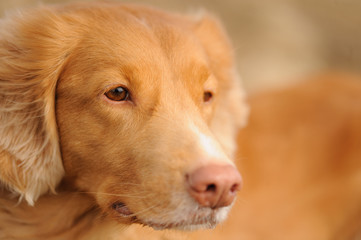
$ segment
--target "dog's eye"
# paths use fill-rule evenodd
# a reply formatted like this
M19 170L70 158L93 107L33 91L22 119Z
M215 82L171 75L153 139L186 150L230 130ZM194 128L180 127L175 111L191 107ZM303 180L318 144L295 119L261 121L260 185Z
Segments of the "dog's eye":
M130 96L129 92L126 88L122 87L116 87L106 92L105 95L107 98L113 101L125 101L129 100Z
M203 95L203 101L206 102L210 102L211 101L213 97L213 93L210 91L205 91Z

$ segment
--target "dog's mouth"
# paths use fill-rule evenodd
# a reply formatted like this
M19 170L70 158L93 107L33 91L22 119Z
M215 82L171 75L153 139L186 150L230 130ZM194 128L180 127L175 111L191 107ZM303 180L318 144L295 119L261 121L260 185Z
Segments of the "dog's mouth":
M124 203L120 202L117 202L113 203L111 207L112 207L112 209L116 211L121 217L134 217L134 215L130 210Z
M203 228L211 229L209 228L215 228L217 224L224 220L223 217L228 211L228 208L220 209L214 209L201 207L192 212L186 213L185 212L177 219L169 221L152 220L144 220L137 217L124 203L120 202L112 203L112 209L116 211L117 216L128 219L133 223L138 223L147 226L151 227L156 230L172 229L187 230L191 231Z

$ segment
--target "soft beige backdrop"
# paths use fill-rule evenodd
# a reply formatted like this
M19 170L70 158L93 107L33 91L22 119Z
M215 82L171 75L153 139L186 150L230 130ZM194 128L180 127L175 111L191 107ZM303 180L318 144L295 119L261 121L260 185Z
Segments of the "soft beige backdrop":
M223 21L233 41L237 58L237 64L246 88L250 91L254 91L282 85L292 82L304 76L326 70L332 70L356 72L361 72L361 0L355 0L217 0L126 0L125 2L145 3L174 11L189 13L204 8L218 15ZM8 11L15 9L35 6L41 3L58 3L73 2L69 0L0 0L0 15L4 15Z

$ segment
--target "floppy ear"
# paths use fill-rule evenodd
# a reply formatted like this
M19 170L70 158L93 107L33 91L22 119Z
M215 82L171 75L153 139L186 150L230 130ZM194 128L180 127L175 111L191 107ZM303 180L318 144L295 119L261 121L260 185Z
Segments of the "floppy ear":
M218 80L219 89L213 118L211 124L211 129L228 155L233 158L234 153L236 149L236 137L240 128L246 125L249 109L245 101L246 95L242 88L241 83L234 65L234 58L231 44L226 34L219 21L215 18L207 14L202 14L197 27L196 32L203 45L208 56L213 73Z
M61 23L60 18L47 9L39 10L3 19L0 24L0 186L4 185L24 198L29 204L33 205L35 200L42 194L50 190L54 192L57 185L62 178L64 174L59 145L55 115L55 97L56 83L70 49L66 44L68 40L63 33L66 29L65 25Z

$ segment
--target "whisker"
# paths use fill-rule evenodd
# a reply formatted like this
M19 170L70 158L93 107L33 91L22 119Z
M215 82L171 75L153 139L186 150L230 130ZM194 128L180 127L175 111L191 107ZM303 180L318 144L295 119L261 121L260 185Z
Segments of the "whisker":
M242 205L240 204L244 205L245 203L245 205L249 204L249 201L245 200L247 199L241 198L237 198L235 204L233 205Z
M138 186L142 186L142 184L138 183L129 183L125 182L123 183L123 182L119 184L121 185L129 185ZM123 176L121 174L117 174L114 176Z
M142 198L146 198L148 196L140 196L134 195L124 194L120 194L101 192L87 192L83 191L79 193L94 194L106 195L110 196L125 197L140 198L138 199Z

